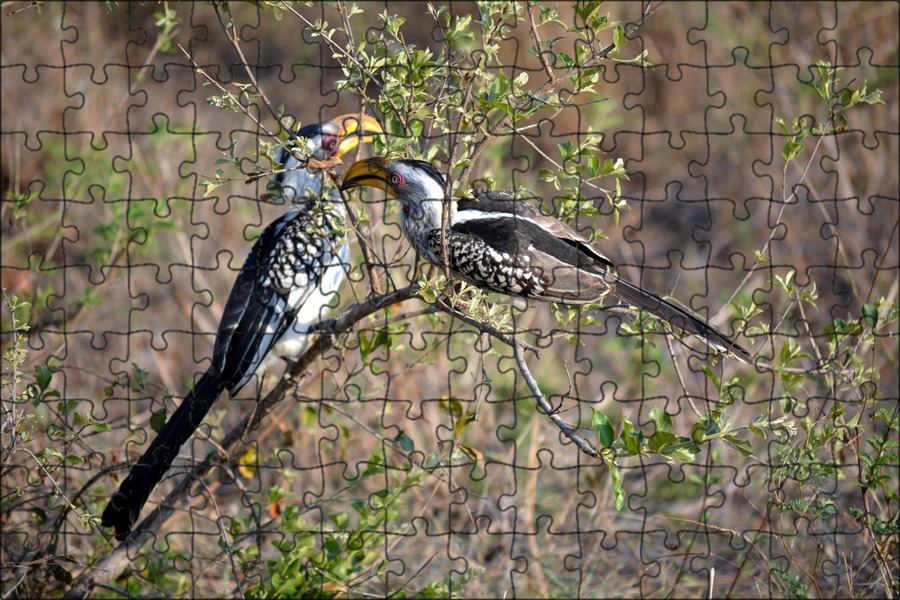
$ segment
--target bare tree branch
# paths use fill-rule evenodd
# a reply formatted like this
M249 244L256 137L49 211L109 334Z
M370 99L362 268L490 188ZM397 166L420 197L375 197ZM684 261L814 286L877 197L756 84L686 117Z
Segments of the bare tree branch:
M564 421L546 399L532 375L523 356L521 348L517 344L511 346L520 371L528 386L534 395L539 408L552 420L565 436L572 440L581 451L596 459L602 458L599 452L588 442L579 436L569 424Z

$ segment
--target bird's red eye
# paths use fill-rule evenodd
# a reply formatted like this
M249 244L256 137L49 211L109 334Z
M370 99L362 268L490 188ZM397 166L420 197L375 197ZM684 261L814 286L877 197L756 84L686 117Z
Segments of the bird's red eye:
M391 186L396 188L405 184L405 180L403 176L398 173L392 173L389 177L389 182Z

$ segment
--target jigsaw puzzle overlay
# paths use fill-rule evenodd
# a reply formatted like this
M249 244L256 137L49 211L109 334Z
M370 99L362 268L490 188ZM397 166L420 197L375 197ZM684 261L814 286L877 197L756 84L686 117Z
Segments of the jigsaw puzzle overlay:
M387 595L514 597L661 597L883 596L899 593L897 324L900 220L897 3L806 3L371 3L353 4L49 3L4 3L2 22L2 283L3 289L2 596L84 597L92 592L173 597ZM114 493L212 362L217 332L237 275L266 227L289 211L290 194L273 185L287 153L326 181L310 211L327 195L348 211L305 232L338 229L350 243L337 294L311 310L314 330L297 360L276 359L233 395L222 392L150 497L124 543L100 519ZM404 229L408 200L365 185L337 190L355 161L375 156L424 160L436 165L458 197L472 187L511 191L545 213L532 219L547 231L550 215L572 229L564 252L603 252L619 277L700 319L748 352L748 363L662 321L619 294L582 306L512 299L457 280L416 252ZM305 139L292 144L289 132L347 115L335 128L375 121L382 132L344 133L354 143L309 157ZM510 240L495 223L483 239Z

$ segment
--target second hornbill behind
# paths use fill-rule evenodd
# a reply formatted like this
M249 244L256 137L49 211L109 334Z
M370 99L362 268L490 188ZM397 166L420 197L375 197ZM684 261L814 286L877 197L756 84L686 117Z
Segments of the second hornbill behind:
M276 157L286 168L272 178L281 185L284 196L294 204L285 214L267 226L251 250L231 290L218 328L211 365L169 419L110 500L102 515L102 526L115 528L115 539L124 540L132 529L152 491L172 464L181 447L199 426L213 404L225 389L233 397L258 373L280 357L296 357L305 349L310 326L323 318L331 298L344 278L350 251L343 232L332 227L333 218L344 218L345 212L338 190L333 186L325 193L327 174L323 171L305 167L282 147ZM383 130L373 118L348 114L326 122L305 126L297 132L296 137L307 139L310 156L318 161L342 155Z
M610 295L700 338L717 350L732 353L747 363L753 359L748 352L704 321L611 273L613 263L573 229L535 207L506 193L476 189L470 192L474 199L452 198L446 235L446 261L452 273L488 291L563 304L597 303ZM441 231L445 178L434 165L420 160L372 158L353 163L346 173L341 190L362 186L379 188L401 201L402 209L402 227L407 238L419 254L435 265L444 266Z

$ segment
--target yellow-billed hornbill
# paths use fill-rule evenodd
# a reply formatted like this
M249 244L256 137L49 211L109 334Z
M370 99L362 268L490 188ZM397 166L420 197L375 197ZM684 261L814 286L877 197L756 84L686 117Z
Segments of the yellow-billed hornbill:
M115 538L123 541L130 532L150 494L168 469L182 446L197 428L224 389L233 397L258 373L278 359L296 357L305 349L310 326L321 320L333 295L344 278L350 251L343 232L334 228L332 219L345 217L344 206L336 186L326 187L326 172L300 167L301 163L282 147L277 157L288 170L274 176L293 205L285 214L268 225L252 248L233 285L218 328L211 365L169 419L110 500L102 515L102 526L115 528ZM308 140L309 156L321 160L345 154L382 129L374 119L365 116L361 124L357 115L344 115L333 120L302 127L296 136Z
M608 294L704 340L716 350L733 352L741 360L750 362L752 357L747 351L703 321L672 304L620 278L609 271L613 263L573 229L535 207L506 193L478 189L470 191L474 199L456 198L451 199L446 236L447 262L452 273L488 291L565 304L599 303ZM364 186L380 188L401 201L402 209L402 229L418 253L435 265L444 266L441 236L441 226L445 179L434 165L420 160L371 158L356 162L347 170L341 190Z

